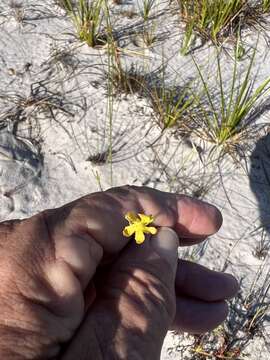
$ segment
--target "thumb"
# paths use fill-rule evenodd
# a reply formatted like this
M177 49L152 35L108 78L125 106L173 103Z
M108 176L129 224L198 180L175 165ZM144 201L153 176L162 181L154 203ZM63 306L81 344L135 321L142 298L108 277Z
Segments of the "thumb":
M175 315L175 281L178 258L178 251L179 241L178 236L171 228L165 227L160 227L156 235L145 241L142 245L138 245L133 242L124 250L111 273L110 280L112 283L117 280L118 274L127 273L130 278L126 280L126 284L122 283L126 293L132 293L132 296L139 297L136 301L137 303L142 302L142 306L150 303L146 308L151 309L152 312L161 314L160 306L162 307L164 316L163 323L164 327L169 326ZM150 313L145 317L155 319L154 315ZM162 317L158 316L160 321Z
M138 245L134 242L130 243L128 247L122 252L121 256L118 260L115 267L116 273L119 268L124 269L130 269L130 272L137 277L144 277L148 279L154 277L166 287L168 291L173 292L174 290L178 258L179 238L175 231L167 227L159 227L157 234L145 240L144 244Z
M150 239L150 244L153 250L158 253L160 257L166 261L169 265L172 271L173 280L175 280L176 271L177 267L178 259L178 255L179 239L175 231L170 228L164 227L159 230L157 234Z
M97 296L93 305L89 310L82 325L74 339L71 343L63 359L89 359L95 347L101 346L101 352L106 354L103 358L114 359L126 359L130 358L147 359L158 359L164 338L175 316L175 279L178 256L177 251L179 243L178 237L174 231L165 227L159 229L158 233L145 241L142 245L138 245L133 242L125 248L119 257L111 267L107 274L103 274L104 278L96 278L97 290Z

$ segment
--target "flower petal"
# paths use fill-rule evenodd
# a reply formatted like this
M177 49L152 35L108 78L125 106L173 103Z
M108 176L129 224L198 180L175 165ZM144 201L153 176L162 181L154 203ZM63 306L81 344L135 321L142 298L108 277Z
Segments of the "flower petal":
M153 235L155 235L157 233L157 229L154 227L145 227L144 230L145 233L149 233Z
M144 232L141 230L139 230L135 232L135 240L137 244L142 244L144 242L145 238Z
M135 222L139 221L139 219L136 214L132 212L128 212L125 216L125 219L131 224Z
M126 226L123 231L123 235L126 237L129 237L134 234L135 230L134 226L132 225L128 225L130 226Z
M152 223L154 219L152 215L138 214L139 218L140 218L142 223L145 225L147 225L151 223L151 221Z

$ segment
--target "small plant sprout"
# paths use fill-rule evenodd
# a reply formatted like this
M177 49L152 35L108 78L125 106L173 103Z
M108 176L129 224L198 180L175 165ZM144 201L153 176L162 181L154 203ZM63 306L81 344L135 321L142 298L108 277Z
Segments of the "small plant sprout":
M154 110L157 116L158 122L163 129L170 128L176 126L180 129L186 129L187 121L188 117L186 116L188 112L192 107L194 100L191 94L188 87L181 89L175 85L167 89L163 82L161 85L157 85L150 89L149 94L151 103Z
M142 69L138 65L132 64L128 69L123 63L120 51L114 42L111 42L109 46L110 60L110 65L107 72L106 76L112 86L114 93L123 94L131 94L138 93L142 91L146 88L146 81L144 73Z
M156 228L152 226L147 226L149 225L154 221L154 217L151 215L140 214L140 212L137 216L134 212L129 212L125 215L125 219L129 222L129 225L124 228L123 233L124 237L129 237L135 234L135 240L137 244L142 244L145 240L145 234L151 234L153 235L157 233L157 229Z
M138 2L143 4L139 4L139 11L141 16L145 22L149 20L150 14L152 10L154 5L155 5L156 0L143 0Z
M269 236L267 230L265 227L261 227L260 229L261 233L260 236L260 240L255 249L254 254L258 259L264 259L267 257L270 250L270 243Z
M78 2L74 4L71 0L62 0L62 5L70 16L73 22L76 29L77 35L80 41L87 43L88 46L93 47L104 44L104 36L101 31L101 27L103 15L103 8L104 0L78 0Z
M217 77L218 81L217 85L219 89L218 100L215 104L214 98L207 80L197 62L193 59L199 75L203 90L200 98L195 95L197 104L200 110L200 118L197 123L201 129L197 132L209 141L219 145L234 145L248 136L248 132L252 127L252 115L258 102L269 90L270 78L268 78L254 90L254 80L251 79L251 72L254 62L256 52L255 48L244 76L241 80L241 85L238 87L237 64L237 60L235 57L228 97L226 97L224 91L226 82L222 75L223 73L221 66L220 53L217 54ZM201 118L203 123L201 127ZM204 98L204 104L202 100Z
M150 47L154 44L157 39L156 30L157 26L154 22L151 26L144 26L143 31L141 35L141 37L144 47Z

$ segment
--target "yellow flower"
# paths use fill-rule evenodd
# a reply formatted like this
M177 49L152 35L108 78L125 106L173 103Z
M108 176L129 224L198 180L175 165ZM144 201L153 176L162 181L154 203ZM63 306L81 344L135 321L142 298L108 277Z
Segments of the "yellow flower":
M153 235L157 233L157 228L150 226L151 227L147 226L152 223L154 221L154 217L151 215L140 214L136 215L135 213L129 212L125 215L125 219L129 222L129 225L125 227L123 231L123 235L126 237L130 237L131 236L135 233L135 240L137 244L141 244L144 242L145 238L145 233L153 234Z

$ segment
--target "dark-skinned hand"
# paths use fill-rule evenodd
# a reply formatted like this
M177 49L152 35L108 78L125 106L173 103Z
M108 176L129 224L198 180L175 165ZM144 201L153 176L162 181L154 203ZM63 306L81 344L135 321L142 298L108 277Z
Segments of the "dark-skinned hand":
M193 333L202 333L215 328L226 318L228 310L225 300L234 296L238 289L238 283L231 275L215 272L194 263L178 259L177 247L197 244L216 232L221 227L222 219L220 212L211 205L185 196L162 192L144 187L132 187L126 186L88 195L60 208L42 212L28 219L9 221L0 224L0 359L55 359L68 360L159 359L162 344L167 331L171 329ZM147 238L142 245L137 245L132 238L123 237L122 232L127 223L124 217L128 211L154 215L154 224L158 229L157 235Z

